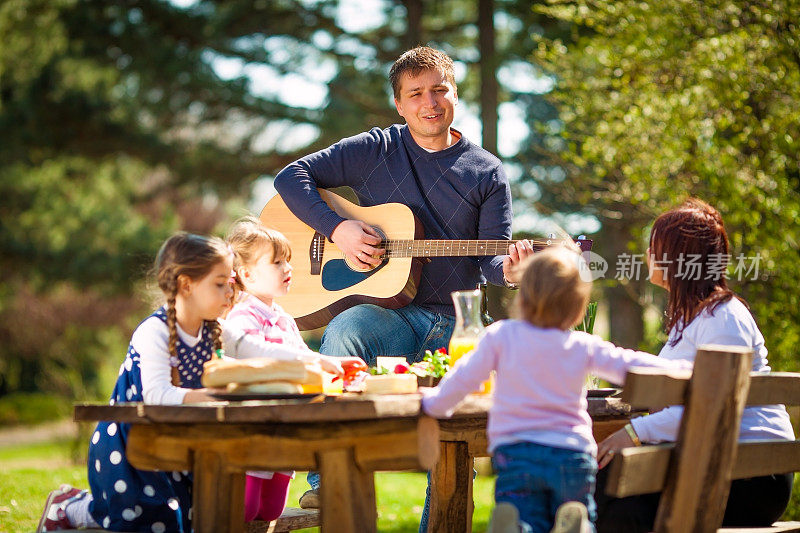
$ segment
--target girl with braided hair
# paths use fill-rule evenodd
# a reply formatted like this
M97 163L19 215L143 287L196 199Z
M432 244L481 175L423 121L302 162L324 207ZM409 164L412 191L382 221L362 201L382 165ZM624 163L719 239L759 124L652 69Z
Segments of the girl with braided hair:
M169 405L212 400L201 384L203 366L224 343L233 357L272 357L278 359L297 359L306 355L306 351L263 341L221 323L218 319L230 309L234 292L232 284L233 252L220 238L181 233L168 238L159 251L154 265L155 278L167 302L138 325L132 338L109 403L128 402ZM190 472L159 472L137 470L126 459L126 444L130 424L101 421L92 436L88 456L88 476L91 492L64 485L49 495L37 532L98 526L114 531L191 532L192 478Z

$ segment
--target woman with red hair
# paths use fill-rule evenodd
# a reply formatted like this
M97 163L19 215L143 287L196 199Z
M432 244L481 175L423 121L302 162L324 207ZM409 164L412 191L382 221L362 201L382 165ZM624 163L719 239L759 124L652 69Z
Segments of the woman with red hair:
M698 347L703 344L716 344L745 346L753 349L752 371L769 372L764 339L744 300L728 288L725 272L730 258L728 238L720 213L707 203L693 198L659 216L653 224L647 253L650 282L668 291L668 302L665 317L668 340L658 355L663 358L693 360ZM722 526L769 526L782 515L790 498L793 474L787 474L735 480L732 484ZM605 476L600 472L596 497L598 508L598 532L647 532L652 530L661 493L623 498L608 498L604 493ZM676 441L683 407L673 406L645 417L635 418L624 428L605 439L598 447L598 464L602 469L620 449L641 444ZM743 412L739 440L795 439L788 415L782 405L748 407Z

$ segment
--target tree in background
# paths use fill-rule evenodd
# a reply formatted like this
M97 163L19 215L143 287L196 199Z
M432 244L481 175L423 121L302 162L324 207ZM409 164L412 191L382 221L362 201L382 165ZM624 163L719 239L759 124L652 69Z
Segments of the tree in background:
M678 40L682 13L675 13L663 29L644 8L628 10L642 18L623 23L611 3L557 4L550 10L532 9L531 3L511 0L388 0L378 3L374 17L342 13L342 3L334 0L199 0L193 3L152 0L107 3L100 0L8 0L0 5L0 132L0 263L8 274L0 284L0 396L16 390L56 390L87 395L97 388L97 363L105 359L115 364L132 324L124 319L142 316L137 299L132 299L161 239L176 229L213 233L241 212L254 180L271 175L297 157L374 126L384 127L398 120L387 82L388 67L401 52L420 43L443 48L458 62L460 103L483 120L483 146L498 153L498 107L510 104L535 127L519 156L503 151L515 191L515 211L519 216L527 203L546 213L580 211L601 220L598 248L641 250L630 228L642 228L673 197L664 177L709 183L699 164L712 148L731 158L722 145L700 143L680 162L672 156L685 148L669 135L683 127L669 122L671 130L662 132L664 149L635 150L635 130L654 136L640 103L667 99L671 82L655 77L681 71L677 47L653 50L637 31L655 25L653 39ZM642 337L640 288L617 286L632 303L628 316L616 313L635 345ZM518 82L544 76L539 61L560 81L549 103L544 97L547 87ZM717 182L732 203L737 189L719 176ZM492 294L492 314L502 316L502 294ZM543 38L560 45L538 51ZM754 241L745 239L737 249L751 251ZM681 94L695 85L684 77ZM632 117L640 121L639 130L627 127ZM710 71L721 77L729 71L718 66ZM612 59L595 61L599 49ZM717 81L706 78L705 89L715 88ZM780 203L782 217L790 204Z
M730 233L733 258L743 257L742 272L731 271L731 286L748 300L764 334L775 367L798 370L795 352L800 336L800 309L797 305L798 253L800 194L800 30L797 22L798 0L772 1L647 2L595 0L591 1L552 1L545 13L575 25L572 40L543 43L535 56L557 79L551 98L559 110L559 121L542 128L548 150L540 154L542 196L539 205L555 206L596 217L603 226L599 236L613 276L615 256L621 251L642 253L646 245L647 225L659 213L691 194L707 200L722 212ZM641 294L641 281L630 293Z
M141 306L130 297L164 237L178 228L209 233L226 216L219 199L241 194L263 170L278 168L289 158L275 149L259 150L254 145L269 121L307 121L314 110L288 106L269 98L253 96L244 78L223 79L215 72L210 59L219 54L245 61L264 61L266 51L247 48L246 39L255 29L243 24L245 2L203 2L184 10L164 1L108 2L97 0L7 0L0 5L0 132L0 262L4 276L0 283L0 396L16 391L52 391L81 396L98 393L98 370L104 360L117 361L128 333L114 335L111 331ZM265 2L248 10L250 26L259 20L261 31L278 33L304 27L309 15L294 2Z
M273 174L294 158L373 126L386 126L398 120L386 80L390 64L405 48L426 43L446 49L464 67L465 77L459 84L463 103L481 101L489 117L499 98L478 88L492 86L495 69L502 64L511 24L495 25L490 12L509 13L518 8L515 2L478 0L395 0L384 2L375 23L353 27L333 0L220 1L202 0L184 5L164 0L143 0L108 3L100 0L8 0L0 5L0 132L0 260L7 275L0 283L0 396L19 390L50 390L78 396L97 393L100 362L115 364L131 326L125 318L141 316L139 300L132 298L162 238L177 229L211 233L243 203L256 177ZM280 78L298 80L297 90L288 95L274 83ZM303 81L324 84L325 97L315 99ZM495 55L493 66L481 69L482 52ZM492 50L495 30L505 40Z

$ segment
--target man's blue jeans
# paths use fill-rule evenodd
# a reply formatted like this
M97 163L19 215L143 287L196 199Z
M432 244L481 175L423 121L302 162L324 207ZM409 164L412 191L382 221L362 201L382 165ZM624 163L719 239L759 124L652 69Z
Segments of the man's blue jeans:
M403 356L410 363L421 361L426 349L433 351L439 348L447 348L455 323L454 317L447 315L431 312L413 304L397 309L387 309L371 304L361 304L344 311L330 322L323 335L320 353L333 356L358 356L371 366L375 366L377 356ZM307 479L313 489L319 489L319 472L309 472Z
M534 532L548 533L553 526L557 508L564 502L577 501L586 505L590 520L594 523L597 518L595 501L593 496L597 472L597 462L591 454L568 449L552 447L529 442L520 442L501 446L494 450L493 464L497 472L495 492L495 503L507 502L516 506L520 514L520 520L529 524Z
M330 323L323 334L320 353L335 356L359 356L370 366L375 366L377 356L404 356L410 364L422 360L425 350L433 351L442 347L447 348L454 325L454 317L431 312L412 304L399 309L386 309L370 304L361 304L353 307L337 315Z

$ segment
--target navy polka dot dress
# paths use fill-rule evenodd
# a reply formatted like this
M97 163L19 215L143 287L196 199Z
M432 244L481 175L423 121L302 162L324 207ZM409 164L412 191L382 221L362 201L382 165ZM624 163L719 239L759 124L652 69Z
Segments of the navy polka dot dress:
M88 456L88 477L93 499L89 510L93 517L102 527L113 531L170 532L191 532L192 499L192 478L189 472L162 472L137 470L128 463L126 456L126 445L130 423L100 422L92 436ZM201 340L193 348L186 345L178 338L177 349L179 354L177 367L181 377L181 386L185 388L201 388L201 377L204 363L212 357L213 345L210 330L204 325ZM140 366L140 355L129 345L127 356L120 368L120 373L110 400L110 404L121 402L143 402ZM166 315L163 307L152 314L166 322Z

